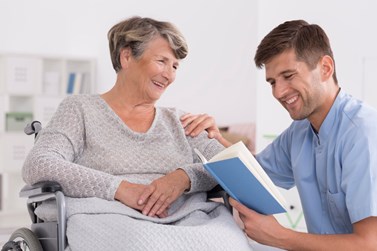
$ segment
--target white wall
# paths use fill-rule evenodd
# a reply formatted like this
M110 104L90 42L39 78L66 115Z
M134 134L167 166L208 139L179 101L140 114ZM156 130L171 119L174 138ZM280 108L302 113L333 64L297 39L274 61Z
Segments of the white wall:
M232 123L257 121L257 150L261 149L271 140L263 138L263 134L277 134L287 127L291 121L287 113L272 97L269 85L265 83L263 70L257 70L252 61L256 47L261 38L275 26L286 20L303 19L321 25L329 35L334 51L339 81L344 90L362 99L373 90L374 83L365 84L364 77L373 81L373 73L365 74L363 66L370 58L374 63L377 56L376 14L377 1L371 0L348 1L338 0L321 0L313 1L291 0L253 0L236 0L231 2L224 0L186 1L162 0L158 1L148 0L129 1L121 0L67 0L63 1L51 0L0 0L0 53L11 52L50 55L91 57L98 60L97 76L98 92L104 92L113 85L115 78L108 53L106 34L109 28L118 21L133 15L149 16L155 18L171 21L177 25L187 38L190 49L189 55L180 68L175 82L158 103L165 106L176 106L187 111L198 113L205 112L214 115L220 125Z
M187 1L161 0L157 1L149 0L128 1L124 0L67 0L63 1L51 0L0 0L0 53L22 53L82 57L88 57L97 59L98 65L97 72L98 92L101 93L111 88L115 81L115 74L112 68L108 51L107 40L107 32L112 25L123 19L134 15L147 16L162 20L170 21L177 25L187 39L189 46L189 57L182 62L175 82L160 100L159 105L168 106L175 106L194 113L208 113L216 117L219 124L223 124L255 121L255 85L256 73L253 69L252 59L253 49L256 45L257 21L257 10L255 2L247 0L238 0L230 2L225 0Z
M372 77L371 69L366 73L365 62L376 62L372 59L377 59L377 31L376 27L377 21L377 1L371 0L348 1L340 0L322 0L312 1L290 0L281 1L279 0L265 0L259 1L258 36L258 42L272 29L279 24L287 20L298 19L303 19L311 23L319 24L326 32L329 37L333 50L336 63L337 76L341 87L347 92L360 99L366 99L368 93L374 93L377 89L377 85L366 80L373 81ZM270 86L265 81L264 70L259 70L257 76L257 151L263 149L270 140L262 136L266 134L277 134L281 132L290 124L291 120L288 114L272 96Z

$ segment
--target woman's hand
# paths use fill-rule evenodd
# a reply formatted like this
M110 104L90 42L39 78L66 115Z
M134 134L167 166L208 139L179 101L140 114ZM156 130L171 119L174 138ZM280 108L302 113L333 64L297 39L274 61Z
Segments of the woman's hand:
M162 217L166 217L168 208L178 197L182 195L184 191L190 189L190 180L188 176L185 171L181 169L178 169L164 176L153 181L144 191L139 198L138 206L143 206L142 213L152 217L156 216Z
M182 125L185 130L186 135L191 135L189 136L194 137L201 133L202 131L206 130L208 133L208 137L210 138L214 138L220 142L220 143L226 147L230 146L231 144L230 142L223 138L217 126L213 117L206 114L201 114L195 115L188 113L187 113L180 118Z
M139 204L138 203L138 198L146 191L148 186L146 185L131 183L124 180L123 180L119 186L115 194L115 199L130 207L141 211L143 209L143 205Z

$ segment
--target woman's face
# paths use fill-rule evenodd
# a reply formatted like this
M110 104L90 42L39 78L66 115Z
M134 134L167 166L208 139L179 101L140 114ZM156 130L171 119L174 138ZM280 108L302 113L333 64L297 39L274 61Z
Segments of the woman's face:
M161 37L157 37L149 43L141 57L136 59L129 54L127 59L126 64L123 68L125 71L125 75L126 81L132 85L136 91L136 95L140 95L143 100L154 102L158 100L167 87L175 80L176 72L179 65L179 61L175 56L167 41Z

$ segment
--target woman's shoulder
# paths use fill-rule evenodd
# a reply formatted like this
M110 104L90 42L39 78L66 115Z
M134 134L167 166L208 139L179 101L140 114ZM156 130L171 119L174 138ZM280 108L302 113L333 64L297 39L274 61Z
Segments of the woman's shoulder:
M175 107L157 107L162 116L166 117L175 117L179 118L183 115L188 113Z
M99 95L97 94L78 94L76 95L71 95L65 96L62 102L71 103L75 102L78 103L82 103L90 101L98 100L99 99Z
M100 96L97 94L80 94L76 95L69 95L63 98L62 102L61 102L60 106L77 107L81 107L89 104L90 105L97 103L100 103Z

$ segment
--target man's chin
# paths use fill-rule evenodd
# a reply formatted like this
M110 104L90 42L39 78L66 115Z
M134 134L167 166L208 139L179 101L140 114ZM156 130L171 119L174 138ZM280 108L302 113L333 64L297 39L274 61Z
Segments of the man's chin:
M296 114L292 112L289 112L290 117L294 120L303 120L307 118L308 117L301 114Z

